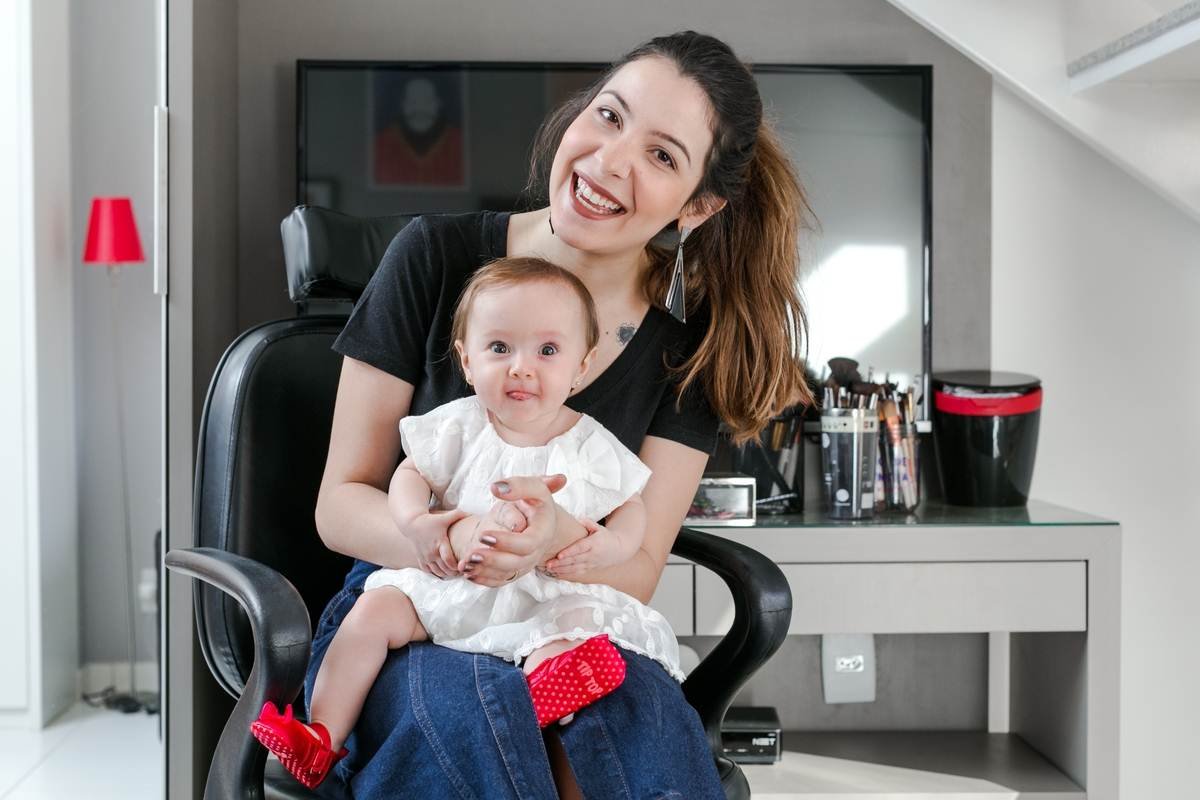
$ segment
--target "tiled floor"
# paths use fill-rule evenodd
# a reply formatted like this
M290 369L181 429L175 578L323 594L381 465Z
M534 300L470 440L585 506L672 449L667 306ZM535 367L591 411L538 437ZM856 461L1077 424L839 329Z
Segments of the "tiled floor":
M92 800L156 800L164 796L162 745L158 737L158 717L140 713L128 715L78 704L44 730L36 732L0 729L0 800L72 800L77 797Z

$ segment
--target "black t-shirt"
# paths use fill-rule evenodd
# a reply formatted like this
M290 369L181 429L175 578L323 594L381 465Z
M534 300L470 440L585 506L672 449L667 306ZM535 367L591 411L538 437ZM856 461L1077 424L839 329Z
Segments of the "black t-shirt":
M457 367L450 337L453 312L467 280L481 266L506 254L509 214L493 212L418 217L395 236L334 346L336 351L405 380L415 387L410 414L423 414L445 403L472 393ZM565 402L572 409L590 415L615 434L630 451L639 452L645 435L666 438L710 454L716 446L718 421L702 391L694 383L676 410L677 382L667 367L681 364L693 352L704 325L697 318L688 327L653 305L622 352L595 380ZM360 584L372 567L359 561L348 577L347 585Z

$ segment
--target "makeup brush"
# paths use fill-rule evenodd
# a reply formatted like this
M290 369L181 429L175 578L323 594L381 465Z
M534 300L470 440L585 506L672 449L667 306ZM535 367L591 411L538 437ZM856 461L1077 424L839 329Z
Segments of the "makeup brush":
M853 359L842 357L829 358L828 364L832 372L832 376L841 386L847 386L862 381L862 377L859 373L858 368L858 362Z
M898 417L895 402L888 396L883 402L879 411L882 426L886 434L891 457L892 497L898 499L900 490L900 475L902 467L902 451L899 445L899 436Z
M910 466L909 472L913 505L919 502L918 465L916 453L918 441L915 430L916 417L915 412L914 388L910 387L905 393L904 400L908 419L914 426L912 436L905 436L906 455Z
M886 505L890 502L887 489L895 485L895 451L886 436L888 429L886 415L885 417L882 404L875 410L880 422L880 466L883 471L883 487L877 490ZM877 399L877 395L870 399Z
M910 470L910 463L901 428L901 424L896 401L889 397L884 403L883 409L889 440L896 453L894 467L894 472L905 507L911 507L915 504L912 497L913 488Z

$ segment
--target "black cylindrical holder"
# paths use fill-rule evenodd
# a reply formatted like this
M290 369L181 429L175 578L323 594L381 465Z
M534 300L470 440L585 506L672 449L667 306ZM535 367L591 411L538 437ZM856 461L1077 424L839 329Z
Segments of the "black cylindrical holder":
M836 519L859 519L872 517L874 513L874 490L877 453L878 416L875 409L849 408L826 408L821 413L823 483L826 510L830 517Z
M803 417L798 408L792 408L770 421L757 441L751 441L732 450L732 471L754 477L756 481L756 510L759 515L803 513L804 458Z
M939 373L932 376L934 395L933 431L940 478L946 502L954 505L982 507L1023 506L1027 503L1035 460L1042 399L1040 380L1030 375L982 370Z

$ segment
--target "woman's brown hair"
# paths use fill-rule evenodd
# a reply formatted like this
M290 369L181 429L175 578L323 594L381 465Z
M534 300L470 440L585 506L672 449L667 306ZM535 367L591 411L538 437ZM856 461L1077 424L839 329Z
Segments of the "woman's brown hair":
M704 90L712 108L713 146L707 157L704 174L689 203L702 203L711 197L726 200L726 205L689 235L685 247L688 319L707 318L707 329L694 354L678 370L682 376L680 393L699 380L719 417L729 426L737 443L757 437L772 417L791 405L812 406L814 399L805 379L804 355L807 345L807 318L797 284L799 230L812 228L813 214L792 166L769 125L763 121L762 102L753 75L724 42L707 35L687 31L650 40L627 54L586 90L567 101L545 121L535 141L527 194L538 199L545 194L551 162L565 131L621 67L640 58L666 58ZM674 260L674 247L657 244L663 235L646 245L651 264L642 280L646 299L660 306L666 295Z
M591 294L579 278L566 269L540 258L532 257L509 257L494 260L475 272L468 281L457 303L452 319L451 342L465 340L467 320L475 300L479 295L489 290L533 283L558 283L566 286L576 293L584 310L583 319L588 352L595 347L599 339L598 315Z

